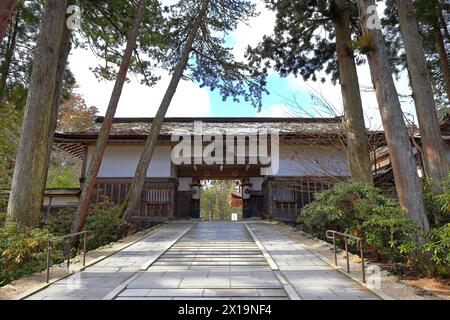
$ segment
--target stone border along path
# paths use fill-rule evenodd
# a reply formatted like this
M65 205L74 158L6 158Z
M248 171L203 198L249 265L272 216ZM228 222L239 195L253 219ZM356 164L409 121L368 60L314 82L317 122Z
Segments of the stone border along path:
M305 249L298 243L276 230L271 224L263 222L238 223L234 222L185 222L177 221L162 228L145 238L88 268L52 284L48 287L28 297L28 299L65 299L84 300L115 299L119 300L134 299L144 300L163 299L293 299L378 299L378 297L363 286L342 274Z

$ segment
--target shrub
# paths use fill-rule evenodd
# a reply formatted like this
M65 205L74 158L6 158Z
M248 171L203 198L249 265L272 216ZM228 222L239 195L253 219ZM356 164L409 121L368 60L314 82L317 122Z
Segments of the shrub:
M444 226L448 223L450 223L450 173L449 176L441 183L442 193L438 194L432 191L432 183L429 179L424 179L422 185L423 185L425 204L428 213L430 217L430 221L435 221L435 226Z
M87 230L92 230L94 233L92 238L89 238L87 246L90 251L101 246L118 240L121 235L118 231L123 222L121 218L118 214L116 205L110 201L105 201L91 206L88 214L84 229ZM70 233L72 224L74 219L75 208L64 208L47 220L46 227L53 233L59 235L65 235Z
M46 251L48 240L54 237L47 229L28 228L15 223L8 223L0 228L0 286L4 285L18 278L42 271L46 268ZM53 252L52 261L63 261L63 255L62 251L56 248Z
M94 205L91 209L87 218L85 229L94 231L94 235L88 242L88 248L93 249L115 241L119 240L121 236L119 232L119 227L123 224L123 220L119 214L116 206L111 202L107 201Z
M433 229L428 233L427 242L423 247L423 251L430 253L430 258L432 262L433 267L432 273L442 277L450 276L450 222L442 227Z
M418 232L418 228L404 213L395 201L384 196L379 189L360 182L348 181L337 184L333 189L314 195L315 201L303 208L298 220L305 230L324 240L326 230L331 229L365 238L365 242L371 251L378 259L383 260L395 261L404 258L401 249L409 246L413 243L411 239L414 234Z

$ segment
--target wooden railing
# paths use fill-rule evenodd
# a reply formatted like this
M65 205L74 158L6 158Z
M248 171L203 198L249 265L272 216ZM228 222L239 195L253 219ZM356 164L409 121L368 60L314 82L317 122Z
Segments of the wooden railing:
M339 232L332 230L328 230L326 233L326 237L333 240L335 265L337 268L338 264L337 262L336 241L336 236L339 236L344 238L346 257L347 273L350 274L349 252L348 247L348 239L352 239L356 241L357 249L361 250L360 251L360 255L362 268L362 282L366 284L365 274L364 255L363 246L363 242L364 242L363 238L356 237L351 235Z
M51 251L53 250L54 244L55 242L70 238L77 237L83 235L83 255L82 262L83 268L85 265L85 258L87 250L87 237L88 235L92 236L94 231L88 230L80 232L79 232L66 235L54 238L48 241L47 262L46 279L46 283L49 283L50 274L51 256ZM70 240L67 249L67 271L69 271L71 253Z

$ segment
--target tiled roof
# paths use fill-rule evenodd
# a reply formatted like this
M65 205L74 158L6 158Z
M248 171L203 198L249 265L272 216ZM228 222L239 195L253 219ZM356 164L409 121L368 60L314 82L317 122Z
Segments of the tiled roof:
M161 128L160 135L165 136L169 136L173 134L192 134L194 130L194 121L202 121L203 134L249 134L256 133L260 130L278 130L281 135L339 135L344 133L343 118L338 117L336 118L166 118ZM152 118L115 118L111 132L111 137L133 137L146 136L150 130ZM97 117L94 123L89 129L78 132L57 132L57 136L75 137L84 138L96 137L100 130L103 119L103 117Z

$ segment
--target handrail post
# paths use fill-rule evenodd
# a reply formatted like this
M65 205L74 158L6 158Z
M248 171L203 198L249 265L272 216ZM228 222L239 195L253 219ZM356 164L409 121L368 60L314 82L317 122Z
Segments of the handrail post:
M333 238L334 254L335 264L336 268L338 264L337 262L337 258L336 245L336 235L334 231L333 234Z
M71 271L70 270L70 264L71 248L72 250L71 245L71 241L69 240L67 252L68 256L67 261L67 272Z
M87 233L84 233L83 246L83 262L82 264L84 268L85 264L85 260L87 247L86 242L86 240L87 236L86 238Z
M366 283L365 274L365 270L364 257L363 244L363 240L360 240L360 253L361 257L362 271L362 282L365 283Z
M49 283L50 273L51 254L52 244L51 240L48 241L47 254L47 262L46 279L46 283Z
M345 245L346 255L347 271L347 273L350 273L349 258L348 245L348 241L347 236L344 236Z

